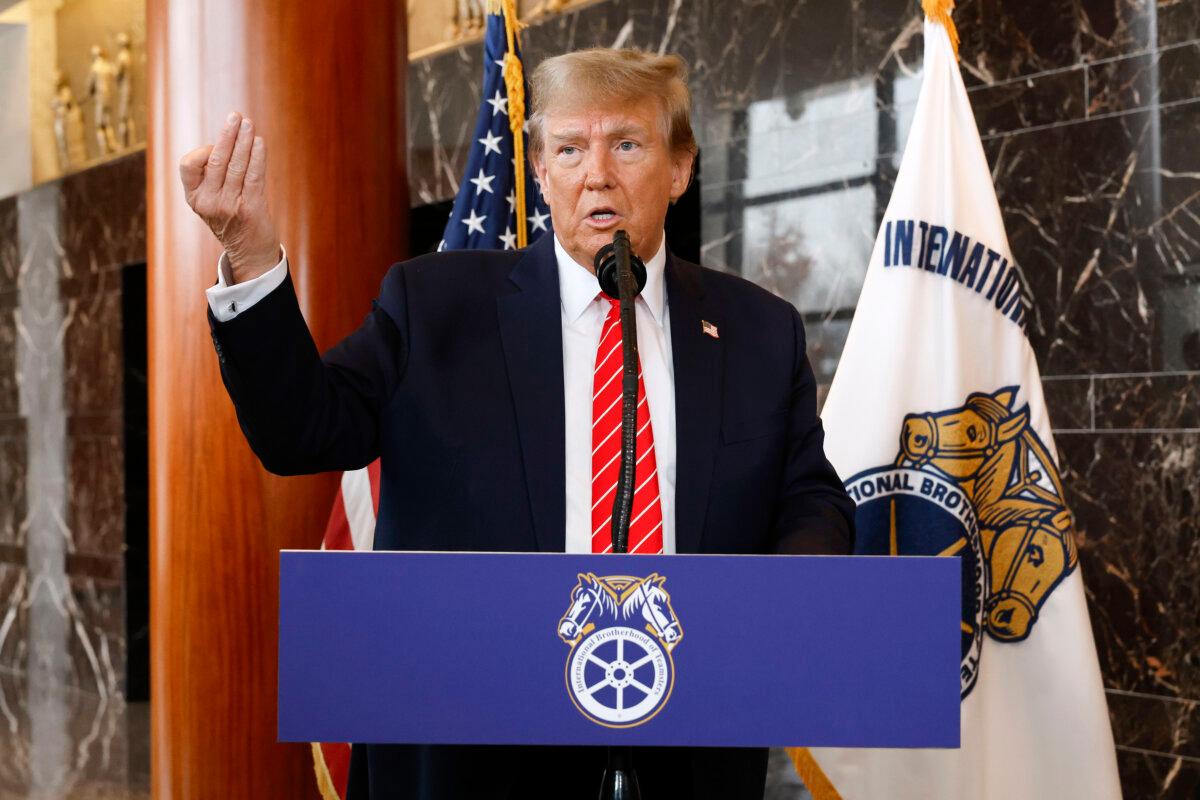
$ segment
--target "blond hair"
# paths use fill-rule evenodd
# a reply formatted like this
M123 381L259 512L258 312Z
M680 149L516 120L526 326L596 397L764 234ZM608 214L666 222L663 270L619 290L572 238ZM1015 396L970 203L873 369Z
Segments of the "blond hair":
M529 118L530 154L540 155L544 142L545 111L563 106L565 98L571 105L635 101L647 97L657 98L663 110L665 131L671 151L697 154L697 146L690 121L691 97L686 81L687 65L682 58L675 54L661 56L634 49L589 48L552 57L541 62L530 77L530 93L533 112Z

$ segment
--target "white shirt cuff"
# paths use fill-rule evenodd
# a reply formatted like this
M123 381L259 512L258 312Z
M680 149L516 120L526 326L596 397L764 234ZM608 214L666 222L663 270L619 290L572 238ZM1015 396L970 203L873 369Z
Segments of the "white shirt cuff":
M223 252L218 261L218 276L216 285L206 290L208 303L214 317L220 322L228 322L261 300L283 283L288 273L286 252L281 244L281 259L277 265L262 275L247 281L232 285L228 284L229 267L227 255Z

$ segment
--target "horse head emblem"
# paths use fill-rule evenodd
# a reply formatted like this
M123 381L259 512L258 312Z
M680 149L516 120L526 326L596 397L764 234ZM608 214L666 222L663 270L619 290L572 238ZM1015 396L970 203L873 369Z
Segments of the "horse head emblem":
M985 609L988 634L1001 641L1018 641L1027 637L1048 594L1076 564L1078 556L1072 534L1073 518L1066 506L1059 474L1053 458L1029 425L1029 406L1015 408L1016 387L1007 387L992 393L972 393L961 407L905 416L895 466L931 469L954 481L969 499L977 514L990 583Z
M638 583L625 602L625 606L629 607L628 617L640 612L647 630L656 636L671 650L683 636L679 621L671 607L669 594L662 588L666 578L654 573Z
M573 644L596 628L640 619L647 631L655 636L669 649L674 647L683 636L679 620L672 609L669 595L663 587L666 578L655 573L645 578L628 578L621 576L602 578L592 573L579 573L577 586L572 590L570 603L558 626L558 635L566 643Z
M579 573L578 583L572 592L570 605L558 625L558 636L566 642L572 645L606 619L614 618L617 605L613 591L602 583L594 573Z

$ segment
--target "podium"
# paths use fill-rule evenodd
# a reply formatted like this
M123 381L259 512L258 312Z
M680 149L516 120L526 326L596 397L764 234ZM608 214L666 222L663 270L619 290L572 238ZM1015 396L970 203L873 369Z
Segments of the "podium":
M282 741L401 743L653 746L722 746L955 747L959 746L961 563L953 558L680 555L656 556L490 553L283 551L280 556L278 737Z

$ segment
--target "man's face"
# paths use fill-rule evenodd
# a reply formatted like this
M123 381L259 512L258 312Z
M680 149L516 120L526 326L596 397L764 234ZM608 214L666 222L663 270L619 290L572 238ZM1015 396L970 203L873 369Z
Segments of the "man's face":
M578 262L592 268L595 252L610 242L616 229L627 230L634 253L645 260L653 256L659 247L668 203L680 197L688 185L693 157L691 153L672 153L667 140L662 110L656 98L645 98L639 101L621 104L619 108L548 110L544 118L543 151L532 155L543 196L549 206L555 233L566 250Z

